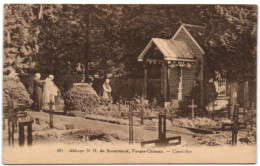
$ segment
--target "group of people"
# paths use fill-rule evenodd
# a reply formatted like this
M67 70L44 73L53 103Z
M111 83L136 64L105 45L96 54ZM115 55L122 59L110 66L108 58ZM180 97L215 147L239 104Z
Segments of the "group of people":
M49 110L50 108L50 104L49 106L50 101L53 101L55 104L55 99L60 93L60 92L57 86L54 84L53 79L54 81L54 77L53 75L49 75L45 80L41 80L41 75L40 73L36 73L34 79L34 93L33 91L34 106L36 111ZM55 106L52 107L55 108Z
M54 76L53 75L49 75L45 80L41 80L41 75L40 73L36 73L34 77L34 89L33 94L34 104L34 108L36 111L49 110L50 108L50 104L49 106L50 101L53 101L55 103L57 96L61 95L60 94L60 91L53 81L54 80ZM112 89L109 83L111 81L107 78L103 84L102 86L103 90L103 99L108 102L112 101L112 94L111 96ZM55 108L55 106L52 107Z

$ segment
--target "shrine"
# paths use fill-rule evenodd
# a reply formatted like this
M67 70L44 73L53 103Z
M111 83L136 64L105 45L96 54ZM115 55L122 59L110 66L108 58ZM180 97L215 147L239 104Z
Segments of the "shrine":
M139 56L138 61L143 63L144 71L144 98L151 100L154 98L159 96L163 100L164 106L171 101L177 109L179 107L179 103L187 96L189 96L192 89L196 81L200 81L201 97L200 103L203 104L203 77L204 55L205 54L203 50L196 40L193 37L186 27L190 25L182 24L171 39L152 38L145 48Z

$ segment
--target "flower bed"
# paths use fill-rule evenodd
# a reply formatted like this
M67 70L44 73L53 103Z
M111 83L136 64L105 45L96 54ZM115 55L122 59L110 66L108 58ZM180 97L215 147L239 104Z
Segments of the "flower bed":
M197 117L193 120L186 118L184 118L174 119L172 123L175 126L184 127L201 128L208 129L212 129L221 128L223 123L226 123L231 122L230 120L226 119L219 120L215 120L209 119L204 117L204 118Z

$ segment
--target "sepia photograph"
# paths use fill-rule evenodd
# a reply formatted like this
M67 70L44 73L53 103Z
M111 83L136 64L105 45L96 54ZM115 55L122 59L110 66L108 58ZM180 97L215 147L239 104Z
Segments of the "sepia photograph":
M2 158L4 164L171 164L175 163L186 164L194 163L199 164L216 164L220 163L235 164L256 163L257 139L256 117L257 99L257 32L258 6L251 4L243 5L169 4L32 4L3 4L3 48L2 143Z

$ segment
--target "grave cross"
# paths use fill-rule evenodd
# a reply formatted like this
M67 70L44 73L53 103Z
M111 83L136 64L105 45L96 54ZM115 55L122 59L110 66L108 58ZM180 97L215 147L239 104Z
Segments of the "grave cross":
M145 124L144 123L144 113L146 112L144 112L147 107L149 106L147 102L144 100L143 99L142 97L140 103L139 103L135 106L140 107L140 113L141 121L141 125Z
M166 138L166 114L164 113L159 113L158 118L158 135L159 133L158 137L160 137L156 140L144 141L141 142L141 147L143 147L148 144L155 144L155 146L172 146L181 144L181 136L178 136ZM176 141L177 139L177 142L172 143L169 141Z
M192 110L192 116L191 114L192 117L192 121L194 118L194 109L197 108L197 105L194 105L194 99L192 99L192 104L187 106L189 107L187 108L191 108Z
M129 105L129 111L128 113L122 112L121 115L123 117L128 116L129 120L129 144L133 144L133 116L136 116L136 113L133 112L133 104L130 100Z
M55 104L52 100L53 96L51 93L50 98L50 102L48 103L49 105L50 121L50 128L53 128L53 109L54 111L53 107Z

